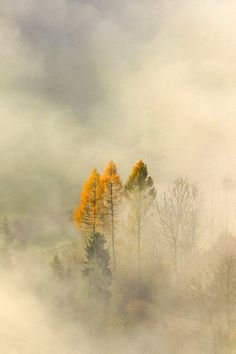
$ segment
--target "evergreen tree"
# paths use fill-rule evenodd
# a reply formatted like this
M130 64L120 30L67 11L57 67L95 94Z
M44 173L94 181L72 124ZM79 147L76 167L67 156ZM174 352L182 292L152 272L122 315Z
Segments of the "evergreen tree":
M85 250L86 259L84 263L84 267L83 274L88 278L91 291L93 295L98 296L105 300L109 299L109 287L111 283L112 278L112 274L110 268L110 257L108 251L105 247L106 243L103 237L100 233L94 232L88 240Z

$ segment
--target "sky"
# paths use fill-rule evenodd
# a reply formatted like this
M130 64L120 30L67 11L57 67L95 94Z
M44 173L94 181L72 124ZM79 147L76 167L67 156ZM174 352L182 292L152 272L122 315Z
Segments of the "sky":
M145 161L157 184L165 184L177 177L182 176L206 183L212 183L229 176L234 179L236 175L236 117L235 87L236 83L236 29L235 25L236 3L232 0L207 0L203 2L191 0L150 0L118 1L42 0L0 0L0 151L1 160L0 179L1 210L53 209L59 206L68 210L72 209L80 194L81 185L95 166L102 171L110 160L117 162L122 178L126 179L133 164L141 158Z

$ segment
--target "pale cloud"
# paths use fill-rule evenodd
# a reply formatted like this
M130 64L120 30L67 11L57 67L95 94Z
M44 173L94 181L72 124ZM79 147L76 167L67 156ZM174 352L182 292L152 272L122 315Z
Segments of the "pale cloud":
M236 72L234 15L236 8L234 1L207 1L203 4L195 1L150 1L144 2L72 1L26 1L3 1L1 7L3 15L1 19L0 55L1 129L2 175L12 174L12 183L17 180L19 168L21 169L21 184L25 183L22 175L30 173L26 166L30 165L31 183L40 176L40 189L47 195L52 182L52 175L61 180L68 191L66 204L71 206L77 197L72 197L91 169L95 166L102 170L107 162L112 159L118 162L124 179L135 160L142 158L146 160L154 177L162 184L180 175L188 176L208 182L229 175L235 176L235 103L234 97ZM19 199L24 198L24 187L20 192ZM11 201L11 193L8 189L8 196Z

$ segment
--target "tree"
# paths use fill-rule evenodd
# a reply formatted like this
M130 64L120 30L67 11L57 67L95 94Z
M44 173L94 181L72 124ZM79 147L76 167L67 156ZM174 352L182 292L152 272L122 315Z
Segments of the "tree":
M164 244L167 248L169 254L170 254L173 261L176 274L178 274L178 267L186 255L192 255L199 230L199 219L198 190L197 186L188 182L188 180L180 178L175 180L172 187L168 188L167 192L164 192L163 197L158 199L157 206L158 217Z
M14 237L11 231L9 226L9 222L7 217L5 217L2 222L3 238L4 244L6 247L13 243L14 239Z
M104 220L105 226L108 230L111 235L112 247L113 269L114 275L116 275L116 258L115 239L115 235L116 227L118 223L121 209L121 205L123 193L123 188L121 179L117 171L116 165L111 161L106 168L103 175L102 174L101 181L103 190Z
M224 352L230 353L234 345L233 330L236 324L236 243L235 238L229 235L222 234L215 246L207 252L207 264L201 270L200 268L198 277L193 280L192 287L201 305L202 311L209 324L209 327L211 331L212 343L215 354Z
M10 225L8 218L5 216L1 222L0 229L0 247L1 257L0 261L3 266L12 266L13 264L13 259L14 253L13 251L17 245L15 235L14 231L13 233L12 222Z
M61 261L57 253L54 256L53 260L50 265L54 273L59 279L63 279L65 276L65 271Z
M106 243L102 235L97 232L93 232L89 239L87 240L87 244L85 250L86 260L85 258L83 274L89 279L89 285L93 295L101 297L103 300L107 300L109 297L109 287L111 283L112 275L110 268L110 258L108 250L106 248Z
M101 198L102 190L101 185L100 176L96 169L94 169L91 174L87 181L84 185L81 196L81 201L79 207L75 209L74 216L74 221L77 228L82 230L84 234L89 235L97 231L101 223Z
M234 238L228 234L226 236L225 233L219 238L216 249L217 263L218 264L214 264L213 271L213 279L211 285L211 298L216 307L216 309L221 311L221 324L224 342L226 347L231 347L233 343L232 342L232 327L235 327L236 323L236 317L235 319L236 311L236 242Z
M141 231L151 206L156 196L156 193L153 180L148 174L147 165L141 160L136 163L128 180L125 186L126 195L130 201L131 210L133 217L135 232L137 236L138 262L138 270L139 290L140 292L141 284Z

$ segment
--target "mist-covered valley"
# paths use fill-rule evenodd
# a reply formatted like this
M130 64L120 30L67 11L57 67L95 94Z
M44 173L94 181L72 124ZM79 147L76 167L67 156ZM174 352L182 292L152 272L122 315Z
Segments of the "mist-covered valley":
M23 0L2 0L0 4L0 226L0 341L2 354L134 354L226 354L236 352L236 233L235 94L235 22L236 6L234 0L197 2L193 0L102 1L62 0L45 1Z

